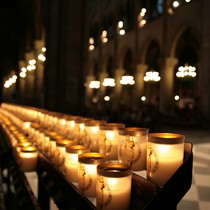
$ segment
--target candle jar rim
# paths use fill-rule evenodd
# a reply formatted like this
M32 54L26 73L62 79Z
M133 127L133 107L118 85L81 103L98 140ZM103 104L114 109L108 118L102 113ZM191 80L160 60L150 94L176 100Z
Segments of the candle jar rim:
M78 160L80 163L91 164L97 164L97 165L103 162L107 161L107 156L104 154L92 152L87 152L89 153L83 153L78 156Z
M166 144L174 144L183 143L185 139L185 136L181 134L175 133L151 133L149 134L148 135L148 141L153 143Z
M33 144L31 142L27 141L21 141L23 142L18 142L17 146L20 147L31 146Z
M66 148L66 153L80 154L84 152L89 152L89 148L83 145L67 145Z
M91 126L98 126L104 124L106 124L106 121L104 120L91 120L86 122L85 121L85 126L88 126L86 127Z
M100 125L100 130L111 130L120 129L125 127L125 124L121 123L108 123Z
M21 152L25 152L29 153L32 152L36 152L37 150L38 149L34 146L25 146L21 148Z
M56 142L56 146L62 147L66 147L68 145L76 144L75 140L62 139L57 141Z
M77 119L75 119L75 123L78 124L84 123L90 121L94 119L90 118L85 118L81 117Z
M102 176L111 177L124 177L128 176L132 174L132 170L130 166L126 164L122 163L108 162L104 162L106 163L102 163L97 166L97 174Z
M122 135L147 135L149 130L148 128L134 127L124 127L126 128L119 129L119 134Z

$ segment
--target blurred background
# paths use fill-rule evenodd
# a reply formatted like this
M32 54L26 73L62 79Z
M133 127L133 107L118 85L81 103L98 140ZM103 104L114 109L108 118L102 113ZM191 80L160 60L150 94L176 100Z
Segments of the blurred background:
M0 101L42 108L63 113L80 115L118 122L123 122L129 125L147 126L152 131L159 131L163 125L168 125L195 128L209 128L210 110L210 37L210 28L209 15L210 1L206 0L84 0L71 1L65 0L60 1L52 0L2 0L0 6Z

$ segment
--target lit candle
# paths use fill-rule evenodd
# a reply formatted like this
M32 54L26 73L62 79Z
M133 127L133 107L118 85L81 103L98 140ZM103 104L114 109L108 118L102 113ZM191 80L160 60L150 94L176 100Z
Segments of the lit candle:
M83 118L81 117L75 120L75 128L74 133L76 141L77 139L78 144L82 144L82 145L84 144L85 130L85 122L92 120L90 119L92 118Z
M132 174L131 167L125 164L121 163L106 162L106 163L99 164L97 167L97 173L96 194L96 205L98 210L114 210L118 209L123 210L128 210L130 205L131 189L131 182Z
M125 163L126 164L132 167L132 170L135 171L146 170L146 157L148 132L148 128L129 127L125 127L127 128L121 129L119 131L119 139L118 152L118 156L119 162Z
M168 133L152 133L148 135L147 160L147 178L155 183L161 187L166 183L169 179L181 165L183 163L184 153L184 142L185 138L184 136L180 134Z
M78 178L78 189L80 194L84 196L91 197L95 197L96 193L96 185L97 169L97 165L106 161L106 155L100 154L101 153L96 153L90 152L92 153L86 153L80 154L78 158L79 158Z
M124 128L125 126L124 124L120 123L107 123L103 125L100 125L100 130L99 147L99 152L103 154L106 154L109 160L118 160L118 130Z
M61 140L56 141L56 149L54 154L55 158L55 162L54 163L58 168L60 172L65 172L65 158L66 146L71 145L75 145L76 143L76 141L75 140L63 139Z
M69 116L66 122L67 132L67 137L73 139L75 139L75 130L74 132L75 128L75 120L79 119L81 117L79 116Z
M35 170L37 163L37 159L38 155L37 148L33 146L25 146L27 147L22 147L20 150L20 157L21 159L20 166L22 170L22 171L27 172L31 172Z
M67 180L67 181L72 182L77 182L78 180L78 155L84 153L86 153L90 151L86 146L80 145L70 145L66 147L65 162L66 171L65 172L65 176Z
M85 123L85 132L84 145L88 147L89 147L91 152L99 152L99 140L100 128L99 126L106 123L106 121L100 120L92 120Z

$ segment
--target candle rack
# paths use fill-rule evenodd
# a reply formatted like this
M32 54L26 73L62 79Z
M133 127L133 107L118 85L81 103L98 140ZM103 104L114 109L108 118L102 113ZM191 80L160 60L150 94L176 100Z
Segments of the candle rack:
M3 162L7 161L7 164L3 167L8 167L11 175L13 178L17 194L20 198L19 202L31 207L29 209L43 209L47 210L50 209L49 204L50 198L52 198L59 209L63 210L68 209L73 209L77 210L81 209L92 210L96 209L95 205L88 199L80 195L76 187L71 183L67 182L67 181L62 173L60 173L39 151L38 162L36 170L38 177L38 196L36 199L24 174L20 169L16 161L15 156L12 150L9 138L2 128L1 130L1 139L0 148L4 157L0 159ZM133 173L132 176L132 188L130 210L149 210L160 209L175 210L179 202L191 187L192 179L192 165L193 161L192 144L188 142L185 142L184 157L184 162L162 188L158 187L156 184L144 178Z

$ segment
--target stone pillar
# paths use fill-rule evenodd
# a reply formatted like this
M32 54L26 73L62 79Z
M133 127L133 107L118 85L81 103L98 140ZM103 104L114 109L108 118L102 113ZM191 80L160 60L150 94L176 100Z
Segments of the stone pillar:
M95 80L95 76L91 75L88 75L86 78L86 86L85 101L85 106L87 107L91 107L92 101L92 99L93 89L89 88L89 83L94 80Z
M99 78L100 84L100 97L103 101L103 99L106 93L106 87L103 86L103 82L104 78L106 78L108 74L106 73L108 72L100 72Z
M37 59L36 67L35 74L35 81L34 94L37 100L35 102L38 107L43 107L44 105L44 90L43 86L44 78L44 61ZM43 55L45 54L42 50L42 49L45 45L44 40L35 40L36 57L39 58L37 57L41 54Z
M17 76L19 77L19 89L20 93L19 91L20 103L23 104L24 102L25 93L26 85L26 77L22 78L24 77ZM24 60L20 60L19 63L19 67L20 71L19 71L20 73L22 68L26 68L27 67L25 62Z
M33 70L29 71L28 70L27 68L26 79L25 77L26 81L25 89L24 93L25 92L24 100L26 105L34 105L34 90L35 72L33 72L37 70ZM29 61L33 59L35 59L36 61L34 51L30 51L32 52L28 52L25 54L26 66L30 65L29 64Z
M116 69L115 72L115 81L116 85L114 91L113 109L116 110L119 108L121 96L122 88L122 84L121 86L120 81L122 76L125 72L125 70L123 69Z
M144 78L143 80L146 71L148 67L148 65L144 64L138 64L136 67L136 73L134 77L135 79L135 83L134 87L135 89L133 93L133 108L134 110L138 110L139 108L140 102L139 104L140 100L140 99L144 92Z
M163 69L160 75L161 76L160 87L160 111L163 112L170 112L171 110L174 106L174 97L173 93L174 81L174 68L178 61L176 58L172 57L167 57L165 63L165 69Z

